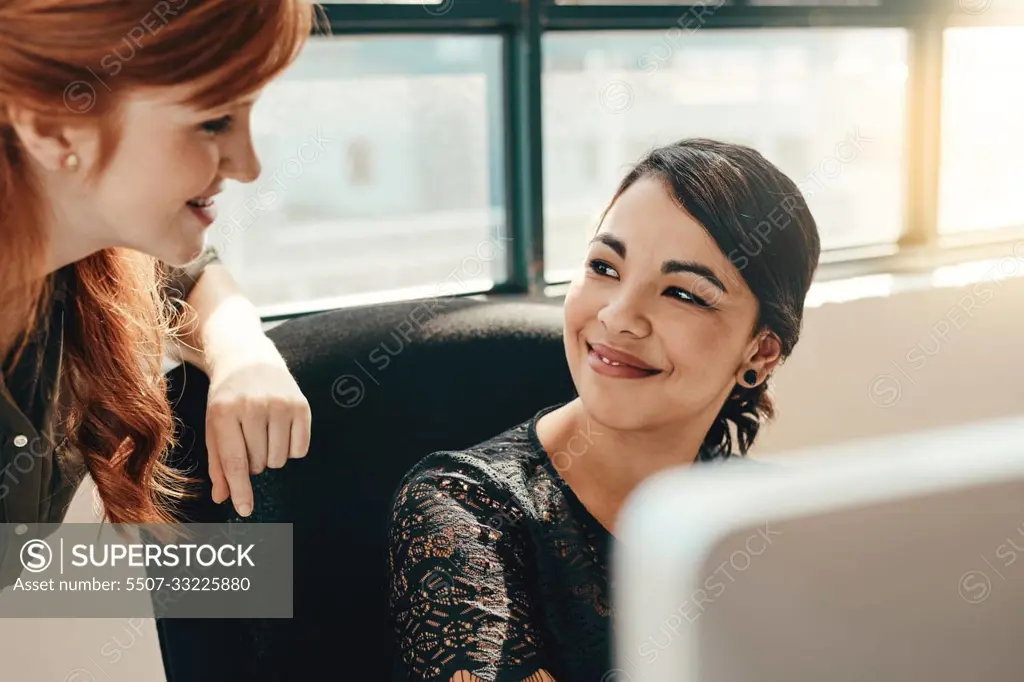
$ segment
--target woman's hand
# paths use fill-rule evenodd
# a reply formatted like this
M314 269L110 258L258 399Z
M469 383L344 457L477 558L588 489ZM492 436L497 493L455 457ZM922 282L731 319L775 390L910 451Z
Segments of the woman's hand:
M265 334L259 312L243 292L226 267L217 261L205 266L185 300L196 314L181 331L174 348L182 359L202 369L210 381L206 422L206 441L214 502L221 503L230 496L239 515L247 516L252 512L254 501L250 475L261 473L266 468L280 468L291 458L305 457L309 447L311 423L310 407L276 347Z
M210 384L206 424L206 443L209 456L209 472L213 486L212 498L219 504L230 497L238 514L248 517L253 507L253 493L249 474L259 474L267 468L282 468L289 458L304 458L309 447L311 423L310 406L275 347L268 341L258 349L248 349L234 357L222 358L210 368Z

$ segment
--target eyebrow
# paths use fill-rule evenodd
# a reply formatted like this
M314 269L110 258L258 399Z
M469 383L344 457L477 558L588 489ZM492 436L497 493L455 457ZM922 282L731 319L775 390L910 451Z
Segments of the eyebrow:
M591 243L603 243L614 251L621 258L626 259L626 246L624 242L608 233L600 233L591 240Z
M721 280L709 267L694 261L681 261L672 259L664 262L661 269L662 274L685 273L691 273L705 278L724 293L729 292ZM626 259L627 249L623 241L607 233L597 234L590 243L603 243L614 251L621 259Z
M259 96L255 94L250 94L248 96L215 106L208 109L203 109L204 113L212 114L213 113L220 113L222 116L241 108L248 106L253 106L258 101Z

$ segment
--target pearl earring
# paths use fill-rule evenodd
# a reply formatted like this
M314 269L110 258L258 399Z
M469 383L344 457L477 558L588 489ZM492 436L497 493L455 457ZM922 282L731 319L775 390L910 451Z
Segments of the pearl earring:
M71 170L75 170L79 167L80 163L80 159L76 154L72 152L67 155L64 160L63 164L66 169Z

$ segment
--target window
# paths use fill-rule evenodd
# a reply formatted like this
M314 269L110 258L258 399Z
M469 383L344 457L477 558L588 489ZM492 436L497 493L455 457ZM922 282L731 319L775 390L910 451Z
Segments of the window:
M577 273L586 245L622 176L652 147L692 136L716 138L757 148L802 188L820 229L824 265L820 275L905 270L959 261L966 242L1011 239L1024 230L1024 203L1016 200L1024 183L1024 116L1024 0L540 0L527 6L520 0L350 0L321 3L336 36L315 38L286 75L269 86L254 113L255 136L265 173L251 186L230 185L211 238L257 303L275 316L296 308L335 307L334 298L356 294L364 300L482 291L537 294ZM967 243L973 258L985 248Z
M561 280L576 266L599 217L626 170L649 148L690 136L712 137L754 146L802 187L819 225L824 249L894 242L903 231L906 163L903 154L908 34L902 29L703 30L682 36L663 31L555 34L545 38L545 49L559 57L549 62L544 74L545 253L548 279ZM565 176L576 168L548 152L578 143L577 157L583 154L581 135L601 141L601 157L612 159L615 171L596 182L579 182ZM574 61L566 56L575 52L589 58Z
M939 232L946 233L1024 226L1024 163L1024 63L1024 27L977 27L946 29L943 83Z
M698 7L704 6L711 9L723 6L740 4L737 0L555 0L557 4L564 5L678 5ZM793 7L877 7L882 0L746 0L747 4L752 6ZM993 0L964 0L975 3L990 2Z
M373 5L411 5L415 4L426 5L433 5L442 4L443 0L319 0L319 4L350 4Z
M584 180L590 182L595 182L599 180L600 176L600 147L598 141L590 138L582 140L580 148L581 156L581 175Z
M219 222L210 230L210 240L224 251L224 258L257 305L307 304L318 299L419 287L454 294L492 286L495 269L503 272L506 244L502 137L490 125L501 118L500 40L492 36L429 37L315 38L288 72L268 86L253 112L254 140L264 169L253 185L230 183L220 202Z
M372 150L369 143L364 139L357 139L350 142L348 148L348 180L350 185L357 186L372 184Z

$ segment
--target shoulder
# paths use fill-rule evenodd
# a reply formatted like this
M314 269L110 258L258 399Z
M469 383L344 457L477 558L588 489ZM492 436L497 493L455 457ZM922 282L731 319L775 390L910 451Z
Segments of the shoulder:
M220 262L220 256L218 250L213 245L206 245L200 255L192 261L182 266L171 266L164 263L160 263L161 270L164 275L163 283L165 290L170 298L183 300L187 299L199 278L208 266L213 263Z
M466 449L437 451L424 457L404 475L394 495L393 506L396 515L409 508L438 510L441 504L455 504L471 512L486 515L518 506L527 495L527 481L538 460L543 454L537 443L533 426L537 418L550 408L545 408L538 415Z
M539 416L553 408L545 408L537 416L515 425L496 435L467 448L456 450L444 450L431 453L415 464L402 479L402 487L412 484L436 484L441 481L451 481L495 488L507 488L516 484L543 453L536 439L534 425Z

